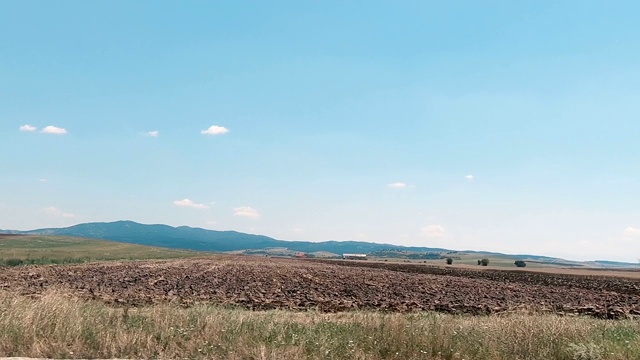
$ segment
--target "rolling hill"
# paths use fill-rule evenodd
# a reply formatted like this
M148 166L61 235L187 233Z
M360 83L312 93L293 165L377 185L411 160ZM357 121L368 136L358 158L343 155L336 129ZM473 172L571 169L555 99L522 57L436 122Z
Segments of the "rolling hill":
M253 250L271 248L284 248L294 251L309 253L316 252L328 252L336 254L349 253L367 253L392 248L400 248L408 251L419 252L436 252L447 251L447 249L420 247L404 247L393 245L354 241L333 241L317 242L277 240L266 236L249 234L233 231L218 231L184 226L176 227L158 224L152 225L141 224L131 221L118 221L114 222L86 223L64 228L49 228L26 231L0 230L0 233L17 234L27 234L71 236L109 240L143 245L199 251L209 251L222 252L244 250Z
M20 259L38 264L80 262L103 260L166 259L181 258L199 256L205 256L206 253L139 245L127 243L66 236L44 235L0 235L0 266L9 259Z
M346 253L374 253L389 252L410 254L415 253L447 253L450 249L423 247L409 247L358 241L329 241L319 242L278 240L267 236L250 234L233 231L219 231L183 226L176 227L160 224L147 225L129 221L118 221L114 222L103 222L85 223L63 228L49 228L26 231L6 230L0 230L0 233L11 234L69 236L104 240L174 249L180 249L196 251L227 252L247 250L284 249L292 252L341 254ZM619 267L638 267L640 264L599 260L587 262L572 261L544 256L523 254L513 255L484 251L460 251L473 257L490 256L497 256L506 260L521 259L534 262L562 266Z

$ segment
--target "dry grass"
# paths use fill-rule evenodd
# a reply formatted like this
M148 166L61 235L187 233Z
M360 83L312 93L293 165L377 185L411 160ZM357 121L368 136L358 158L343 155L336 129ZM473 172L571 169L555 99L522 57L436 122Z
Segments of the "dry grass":
M94 302L86 302L60 292L49 292L35 299L0 292L0 356L19 356L61 358L172 358L244 359L529 359L640 359L640 323L632 320L614 321L524 313L486 317L460 316L431 313L407 314L388 314L372 312L353 312L333 314L277 311L259 312L210 306L197 306L188 308L166 305L135 309L116 309Z
M601 268L579 267L564 267L552 264L546 264L527 262L527 266L523 268L519 268L514 265L514 260L510 259L490 259L489 266L478 266L476 258L469 260L454 260L452 265L447 265L444 259L432 260L415 260L407 261L400 259L387 259L387 261L380 259L374 259L366 261L369 263L373 262L380 263L401 263L406 264L435 266L445 268L457 268L484 271L515 271L566 275L589 276L618 277L636 279L640 279L640 268Z
M518 268L514 266L509 268L505 267L490 267L484 267L475 265L455 264L450 267L484 271L516 271L528 273L542 273L556 275L569 275L591 277L617 277L633 279L637 280L640 279L640 269L615 269L583 268L569 268L545 266L537 267L528 266L524 268ZM444 267L447 265L435 264L438 266Z

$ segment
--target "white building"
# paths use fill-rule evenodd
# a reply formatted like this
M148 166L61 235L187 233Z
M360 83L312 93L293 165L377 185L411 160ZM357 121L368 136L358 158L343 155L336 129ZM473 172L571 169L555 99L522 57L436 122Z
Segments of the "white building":
M365 254L343 254L343 259L358 260L365 260L367 259L367 255Z

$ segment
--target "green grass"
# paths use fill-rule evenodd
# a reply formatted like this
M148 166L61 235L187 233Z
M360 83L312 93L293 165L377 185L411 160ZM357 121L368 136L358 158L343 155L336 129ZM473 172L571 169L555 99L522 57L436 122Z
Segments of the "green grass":
M411 262L420 263L425 263L431 265L446 265L446 257L453 257L453 265L465 265L476 266L479 268L484 268L483 266L477 265L477 261L485 258L489 259L488 267L506 269L517 268L514 263L516 258L505 256L486 256L474 254L450 254L452 255L445 254L445 259L414 260ZM526 268L532 269L533 268L559 268L561 266L550 263L545 263L526 261ZM405 262L401 259L393 259L393 262Z
M502 257L490 256L464 255L461 256L457 254L449 255L444 254L445 258L441 259L413 260L397 258L371 258L371 260L378 261L396 263L409 263L435 265L446 265L446 257L453 257L453 265L467 265L476 266L479 268L486 268L477 264L477 260L481 260L483 257L489 259L488 267L506 269L517 268L514 263L515 259ZM527 268L559 268L556 265L550 264L527 262ZM461 257L461 259L456 258Z
M189 308L167 305L131 309L111 308L96 302L85 302L64 293L50 292L36 299L0 292L0 356L19 356L61 358L286 359L477 359L507 360L518 359L603 360L640 359L640 323L635 320L612 321L581 317L560 317L552 315L517 313L499 316L467 316L427 313L402 314L359 311L333 314L279 311L255 312L246 310L202 305Z
M207 254L183 250L169 249L115 242L72 237L28 235L29 236L20 236L0 237L0 266L39 264L51 264L74 263L103 260L146 259L166 259L202 256Z

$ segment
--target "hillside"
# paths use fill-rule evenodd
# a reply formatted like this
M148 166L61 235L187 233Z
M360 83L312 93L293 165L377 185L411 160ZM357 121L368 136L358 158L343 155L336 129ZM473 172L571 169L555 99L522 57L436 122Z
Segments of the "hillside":
M50 235L55 236L77 237L107 240L140 245L197 251L220 252L241 252L254 253L263 249L265 254L288 254L299 252L311 254L330 254L357 253L376 254L380 257L395 257L407 259L438 259L437 253L450 253L472 264L480 257L497 258L509 266L517 259L525 260L531 263L559 266L620 267L638 267L638 264L599 260L587 262L572 261L545 256L525 254L513 255L484 251L453 251L448 249L424 247L409 247L358 241L330 241L318 242L278 240L267 236L250 234L233 231L218 231L184 226L176 227L160 224L149 225L128 221L86 223L63 228L49 228L26 231L0 230L0 234Z
M86 223L64 228L51 228L26 231L0 230L0 233L72 236L118 241L136 244L188 250L221 252L273 248L286 248L292 251L309 253L318 252L328 252L336 254L349 253L368 253L383 250L393 247L415 252L423 252L446 251L445 249L418 247L402 247L393 245L354 241L329 241L323 242L289 241L277 240L266 236L249 234L232 231L218 231L184 226L176 227L165 225L145 225L130 221L119 221L106 223Z
M204 254L185 250L171 249L118 242L90 239L77 237L46 235L0 235L0 260L17 259L42 264L64 262L81 262L99 260L167 259L200 256Z

